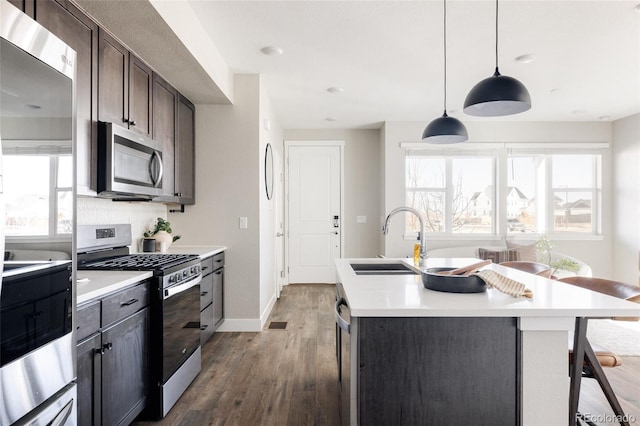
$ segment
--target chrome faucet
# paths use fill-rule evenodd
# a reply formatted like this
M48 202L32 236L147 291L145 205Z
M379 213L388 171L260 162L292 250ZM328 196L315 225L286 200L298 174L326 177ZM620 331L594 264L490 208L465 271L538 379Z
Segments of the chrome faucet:
M426 260L426 244L424 240L425 231L423 218L420 213L416 210L412 208L408 207L398 207L391 211L386 218L383 226L382 231L383 235L387 235L389 230L389 226L391 217L397 213L402 212L408 212L413 214L417 217L420 224L420 232L418 236L418 240L420 241L420 266L425 266Z

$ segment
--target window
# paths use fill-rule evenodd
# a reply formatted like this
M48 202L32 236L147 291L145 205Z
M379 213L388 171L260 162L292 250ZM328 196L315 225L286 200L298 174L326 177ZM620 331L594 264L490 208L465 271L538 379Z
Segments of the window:
M493 232L494 214L494 159L488 156L484 157L434 157L420 154L408 156L406 162L406 176L407 204L422 213L425 223L425 232L464 234L489 234ZM419 223L415 217L409 217L407 224L407 232L419 232Z
M73 204L72 183L72 155L5 155L3 163L4 179L5 184L4 191L6 207L6 236L23 237L52 236L72 233Z
M600 228L599 224L601 192L601 152L575 153L575 148L570 151L560 149L535 151L502 148L488 150L474 149L474 155L470 155L461 150L455 155L443 155L441 149L436 153L426 151L408 151L406 158L406 189L407 205L421 212L425 220L426 232L453 235L488 234L497 235L505 232L509 235L534 234L597 234ZM417 233L419 226L417 220L408 216L406 233ZM506 176L498 176L495 170L506 170Z

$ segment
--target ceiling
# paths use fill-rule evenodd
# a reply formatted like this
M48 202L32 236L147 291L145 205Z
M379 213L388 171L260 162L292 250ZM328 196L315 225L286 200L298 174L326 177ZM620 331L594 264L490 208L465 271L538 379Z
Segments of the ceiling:
M287 129L348 128L379 128L384 121L430 121L443 113L443 1L220 1L186 0L233 73L259 73L282 126ZM514 116L497 118L475 118L461 112L465 96L475 83L493 74L495 63L495 3L490 0L461 1L449 0L447 4L447 62L448 108L450 114L464 121L489 120L540 121L611 121L640 112L640 5L640 1L526 1L506 0L500 1L499 36L499 64L501 73L517 78L527 86L532 98L532 110ZM281 55L264 55L259 49L273 45L284 50ZM527 64L513 59L524 54L535 54L535 60ZM331 87L343 88L341 93L332 94L326 90Z

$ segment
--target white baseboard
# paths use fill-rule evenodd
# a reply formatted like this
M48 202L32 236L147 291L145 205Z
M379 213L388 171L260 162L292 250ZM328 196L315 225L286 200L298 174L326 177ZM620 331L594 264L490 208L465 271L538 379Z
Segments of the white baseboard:
M262 331L262 327L260 319L233 319L225 318L224 322L220 326L215 332L258 332Z
M225 318L224 322L219 327L215 332L260 332L262 331L277 300L274 293L267 306L259 319L241 319Z

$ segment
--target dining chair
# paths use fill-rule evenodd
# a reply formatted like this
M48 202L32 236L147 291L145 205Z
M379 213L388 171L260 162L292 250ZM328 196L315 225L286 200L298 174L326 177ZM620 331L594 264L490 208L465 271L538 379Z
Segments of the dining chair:
M621 425L628 426L629 424L622 408L604 372L602 367L616 367L622 364L621 360L614 352L590 343L586 337L588 317L578 317L576 321L573 344L569 349L570 375L571 379L570 390L570 400L569 425L576 425L579 417L578 409L581 379L583 377L596 379ZM631 284L600 278L575 276L558 279L558 281L634 302L640 303L640 287ZM626 317L624 318L611 318L618 320L640 320L636 317ZM576 361L582 359L582 363Z
M550 267L544 264L530 261L508 261L504 262L501 262L500 265L528 272L532 274L542 276L548 278L550 277L552 272Z

